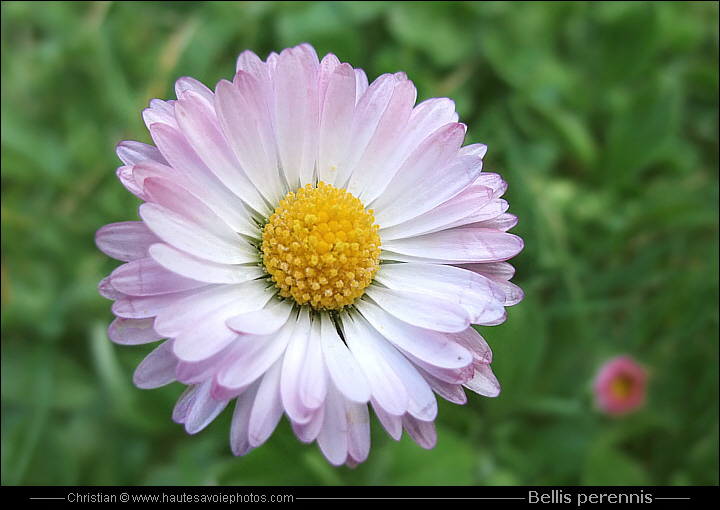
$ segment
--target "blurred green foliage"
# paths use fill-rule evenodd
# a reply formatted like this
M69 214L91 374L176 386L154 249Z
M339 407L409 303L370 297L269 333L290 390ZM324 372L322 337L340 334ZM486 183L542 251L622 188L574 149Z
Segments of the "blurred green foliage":
M2 484L419 484L583 484L718 485L718 2L420 2L2 2ZM418 87L420 99L447 95L456 101L461 120L469 126L468 141L489 144L485 169L501 173L510 185L506 197L521 221L513 231L525 238L526 249L513 261L526 296L502 326L481 329L495 351L494 369L504 387L497 400L470 395L467 406L440 404L438 447L425 452L406 437L396 444L373 418L373 447L368 461L354 469L330 467L316 446L299 443L284 419L268 443L243 458L233 458L228 444L230 409L197 436L189 436L169 418L181 385L145 392L132 387L131 374L151 346L121 348L108 342L105 330L111 320L110 303L97 294L96 283L118 264L96 251L92 234L105 223L135 219L138 202L116 181L114 146L124 139L151 141L139 114L152 97L173 98L173 80L188 74L210 85L231 77L238 52L250 48L261 56L304 41L312 43L320 56L330 51L374 78L385 72L405 71ZM595 412L589 386L599 364L618 353L634 356L652 373L646 407L619 420Z

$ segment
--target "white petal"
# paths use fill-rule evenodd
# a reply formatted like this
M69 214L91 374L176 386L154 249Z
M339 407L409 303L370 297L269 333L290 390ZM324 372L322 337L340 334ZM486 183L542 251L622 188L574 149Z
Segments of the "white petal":
M259 384L259 382L250 387L244 392L238 396L231 424L230 437L231 447L234 455L239 456L245 455L253 448L249 443L248 437L250 417Z
M237 315L232 317L226 321L226 325L231 329L239 333L258 335L268 335L277 332L288 320L293 309L293 306L289 300L277 300L269 302L266 308Z
M317 152L318 110L316 72L318 64L317 57L298 47L284 50L278 57L274 77L275 93L274 100L279 160L291 190L296 189L312 181Z
M303 373L307 362L309 345L312 325L307 311L302 310L299 316L286 349L283 364L281 379L281 393L283 405L286 413L291 420L301 423L305 423L311 419L314 409L309 407L303 400Z
M451 301L463 307L469 314L473 323L483 323L495 321L505 314L504 308L505 296L500 287L491 280L475 273L451 266L434 264L410 263L402 264L382 264L375 276L375 280L391 289L399 291L420 293Z
M158 264L152 258L142 258L122 265L115 269L109 277L110 283L115 289L128 295L137 296L145 296L171 293L203 287L205 283L187 279L168 270Z
M363 323L357 324L350 315L343 315L343 326L345 342L364 372L368 380L374 401L388 413L399 416L406 412L409 400L408 394L403 382L384 357L380 346L380 342L387 343L382 337L378 339L379 334L371 327L363 327Z
M368 408L366 404L360 404L352 402L346 402L346 414L348 429L348 456L357 463L362 462L367 459L371 444L370 422Z
M151 161L163 164L167 164L164 158L156 147L151 145L136 141L124 141L117 145L116 152L125 165L131 166L146 161Z
M401 415L394 415L387 412L375 399L371 399L372 406L378 419L390 437L391 437L397 441L399 441L402 435L402 419Z
M217 380L219 384L227 388L241 388L249 385L260 377L283 356L294 330L295 321L291 320L282 328L277 333L264 336L252 335L242 335L235 341L227 361L217 374Z
M462 385L445 382L428 373L423 370L421 373L435 393L443 399L455 404L462 405L467 404L467 397L463 389Z
M432 209L403 223L388 227L383 227L379 230L379 234L384 242L395 239L415 236L433 232L473 222L473 215L489 204L492 199L493 193L491 188L477 185L472 185L464 190L454 197Z
M112 311L116 316L129 319L145 319L151 317L155 317L168 306L190 296L195 295L203 289L193 289L170 294L130 297L126 296L116 301L112 306Z
M209 104L213 104L214 98L213 92L207 87L196 79L189 77L181 77L176 81L175 86L176 97L180 98L184 94L188 91L191 91L200 96Z
M329 374L337 388L349 399L359 403L364 403L369 400L371 392L369 383L356 359L339 336L332 320L323 314L321 318L321 325L320 338L323 350L323 354Z
M475 362L485 364L490 364L492 361L492 352L489 346L485 340L475 329L471 327L464 331L459 333L452 334L452 338L471 352Z
M471 185L482 168L482 159L471 157L455 159L446 164L441 163L446 154L435 151L424 158L423 151L419 149L406 163L396 176L376 202L370 205L375 212L375 217L378 224L386 227L402 223L428 211L450 199ZM412 164L416 161L419 168L426 170L421 179L410 178L402 175L408 172L412 175L413 169ZM426 163L436 161L438 166L429 167ZM426 148L429 152L431 147Z
M223 264L240 264L258 262L258 252L238 236L233 240L231 231L222 232L221 225L216 225L215 232L210 232L201 225L156 204L146 203L140 206L139 212L141 217L154 233L161 239L169 244L190 254L209 261ZM216 232L223 237L217 237Z
M343 64L337 67L329 79L319 127L318 156L318 180L333 185L338 185L337 178L350 142L350 133L354 116L356 84L353 69L347 64Z
M402 197L402 190L433 179L432 174L446 166L455 155L463 140L466 128L463 124L450 123L441 127L423 139L416 139L411 135L405 138L399 134L385 134L383 146L387 153L374 149L382 159L374 161L380 166L381 173L373 176L367 187L359 194L363 202L378 210L397 199L389 197ZM399 121L405 123L406 116L402 116ZM358 168L359 169L368 164L363 161ZM400 127L405 128L404 124Z
M389 313L403 321L419 327L438 331L449 332L464 331L471 323L471 318L467 311L458 304L444 299L413 292L401 292L375 285L371 285L366 290L366 294L382 308Z
M402 74L397 81L387 106L379 119L369 142L351 175L347 185L347 190L367 205L382 191L398 170L402 162L399 158L404 154L398 152L398 141L402 132L405 128L412 111L417 94L414 84Z
M174 106L175 101L165 101L158 99L152 99L149 103L149 107L142 111L142 117L148 129L154 124L162 124L172 128L177 128L174 111Z
M434 419L437 413L437 402L433 393L429 386L416 369L405 357L380 335L366 319L360 315L354 314L353 319L359 330L363 332L364 341L374 343L375 354L383 359L389 368L399 377L407 393L408 399L407 412L422 419L429 420Z
M133 381L136 386L143 389L150 389L160 387L175 381L175 369L178 363L178 359L174 356L173 352L172 341L166 341L154 350L140 363L135 372L133 377Z
M500 385L497 379L494 375L489 364L476 364L473 378L464 384L467 388L481 395L488 397L497 397L500 393Z
M181 195L186 196L190 195L193 201L199 201L207 208L211 210L234 231L250 237L258 237L259 231L257 225L243 202L214 177L198 172L191 175L184 174L171 167L151 162L144 162L133 167L132 172L134 181L142 190L142 200L156 202L173 209L167 201L170 197ZM167 189L163 191L159 191L160 195L150 195L150 190L146 190L146 182L149 180L153 181L155 188L160 187Z
M118 260L127 261L131 261L146 257L150 246L160 240L142 221L128 221L105 225L97 231L95 238L96 244L101 251L107 255Z
M191 327L209 315L221 310L227 310L228 315L226 319L236 314L262 308L273 296L274 292L261 283L252 281L243 284L229 285L209 285L205 289L189 294L182 299L178 299L168 303L156 319L154 326L157 331L168 336L174 336Z
M248 426L248 442L252 447L256 447L264 443L270 436L275 429L283 413L283 407L280 395L280 380L282 361L277 361L265 374L261 380L251 413Z
M126 319L119 317L113 321L108 329L108 336L113 342L124 345L137 345L150 343L164 338L154 330L153 325L154 319L150 318L146 319Z
M437 442L437 435L434 422L416 419L408 415L404 415L402 420L404 428L416 443L421 447L427 449L433 449Z
M266 95L259 82L249 74L241 71L237 74L233 83L222 81L216 87L216 107L220 124L226 134L229 144L240 164L256 187L270 204L277 204L286 193L284 178L279 169L276 152L276 143L272 119L266 100Z
M204 428L224 409L228 402L214 400L210 394L210 381L202 384L189 387L181 397L177 404L173 415L173 419L178 422L185 424L186 431L190 434L195 434Z
M185 384L194 384L203 382L214 378L220 368L224 365L229 354L232 350L233 345L232 343L209 357L202 359L193 361L179 360L175 373L177 380ZM238 395L240 393L236 393L233 397Z
M323 423L325 419L325 402L321 407L314 411L309 421L304 423L295 422L291 420L292 428L299 440L306 443L309 443L316 440L323 426Z
M353 118L350 137L351 142L348 146L344 159L339 167L336 183L344 187L351 176L374 134L378 124L392 96L394 88L405 79L389 74L384 74L376 79L362 95L357 95L358 100ZM358 76L356 72L356 86L357 84Z
M402 261L421 261L438 263L455 264L504 261L517 255L523 249L523 240L517 236L496 230L467 227L460 227L420 236L384 242L381 254L381 259Z
M380 333L402 351L411 355L415 358L422 360L437 366L448 368L457 368L467 366L472 362L472 355L465 348L450 340L447 334L410 325L395 318L370 302L362 300L358 304L358 310L374 327Z
M324 403L328 386L328 378L323 357L323 353L320 335L320 322L313 319L301 375L299 383L300 396L304 406L310 409L317 409Z
M327 400L325 408L325 415L322 426L317 438L318 444L323 454L328 460L332 464L337 466L345 463L348 453L348 426L346 414L346 404L344 399L340 393L331 385L327 396Z
M187 278L208 283L231 284L240 283L261 278L266 274L257 264L249 265L238 265L215 263L196 257L163 243L156 243L150 247L149 252L153 259L167 269Z
M212 172L234 193L239 197L250 207L263 215L269 215L271 210L238 162L227 141L214 111L202 101L196 98L192 92L187 92L183 98L177 101L175 108L178 125L194 150Z

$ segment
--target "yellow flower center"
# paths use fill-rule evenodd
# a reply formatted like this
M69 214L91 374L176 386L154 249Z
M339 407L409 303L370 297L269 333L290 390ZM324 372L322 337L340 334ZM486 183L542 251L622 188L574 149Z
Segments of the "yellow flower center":
M350 304L364 293L379 266L380 241L372 210L366 211L359 199L342 189L320 182L315 188L309 184L295 192L289 192L280 203L264 228L262 238L263 263L283 297L291 297L300 305L308 304L317 309L339 309Z
M632 378L626 375L619 375L612 380L610 387L610 391L614 397L622 399L628 398L632 391L633 386L633 382Z

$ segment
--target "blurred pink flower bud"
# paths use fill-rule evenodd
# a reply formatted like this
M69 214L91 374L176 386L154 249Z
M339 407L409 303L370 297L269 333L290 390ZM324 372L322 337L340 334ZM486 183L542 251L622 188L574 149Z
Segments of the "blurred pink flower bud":
M612 415L622 415L633 411L642 406L645 397L647 377L645 369L629 356L619 356L608 361L600 367L593 384L596 406L601 410Z

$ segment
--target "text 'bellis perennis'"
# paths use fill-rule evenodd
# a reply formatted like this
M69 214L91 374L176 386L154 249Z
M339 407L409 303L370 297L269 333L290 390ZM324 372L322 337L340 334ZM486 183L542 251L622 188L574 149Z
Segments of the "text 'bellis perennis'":
M506 261L520 252L524 241L507 231L517 223L502 197L507 185L498 174L482 172L485 144L462 145L466 131L450 98L434 98L416 104L416 88L404 73L385 74L370 83L365 73L329 54L319 60L312 46L305 44L269 56L265 62L248 50L239 55L234 81L220 81L213 91L190 77L176 81L177 100L152 100L142 115L155 145L125 140L116 150L123 163L116 173L125 187L142 200L138 220L110 224L97 231L96 244L105 254L125 262L100 283L100 294L114 301L109 336L117 344L134 345L164 340L139 365L133 379L139 388L154 388L176 381L187 385L172 414L192 435L205 427L234 400L230 442L233 453L242 456L268 439L285 414L300 441L316 443L330 463L354 465L367 459L370 448L369 403L386 431L397 440L404 430L424 449L435 446L436 394L456 404L466 403L465 388L489 397L499 395L500 387L491 369L491 349L472 325L497 325L506 319L505 307L520 302L523 292L509 281L515 270Z

